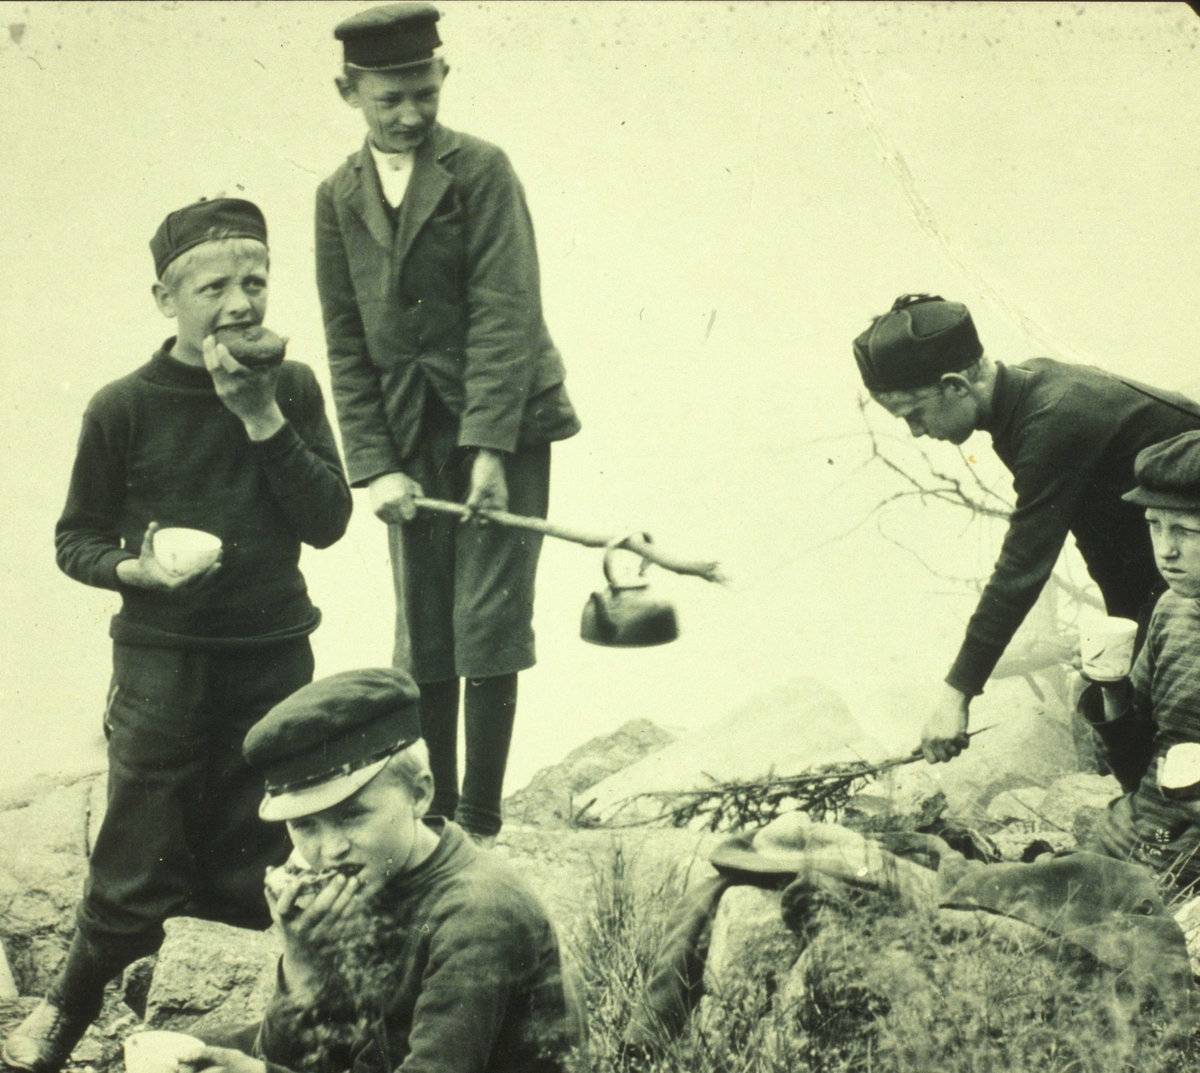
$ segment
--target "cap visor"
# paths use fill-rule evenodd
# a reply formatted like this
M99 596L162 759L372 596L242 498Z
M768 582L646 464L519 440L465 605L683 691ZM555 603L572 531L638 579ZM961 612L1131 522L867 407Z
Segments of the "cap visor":
M350 69L363 72L387 72L419 67L428 65L440 59L440 53L426 58L401 62L367 66L350 62L344 62L343 66Z
M1196 494L1180 493L1150 489L1139 486L1122 496L1123 501L1147 508L1158 509L1170 509L1190 511L1200 511L1200 493Z
M372 780L388 762L389 756L343 776L308 787L272 795L268 793L260 804L258 816L265 821L275 822L291 820L321 812L338 804L350 797Z

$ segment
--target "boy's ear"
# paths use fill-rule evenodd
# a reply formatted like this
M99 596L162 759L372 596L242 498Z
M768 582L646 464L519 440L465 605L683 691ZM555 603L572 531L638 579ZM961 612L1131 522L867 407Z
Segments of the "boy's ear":
M350 79L344 75L335 76L335 83L340 95L345 102L352 107L359 108L361 105L356 88Z
M971 389L970 381L966 377L961 374L955 373L946 373L940 379L940 384L943 390L951 392L958 395L965 395L970 393Z
M163 316L169 319L174 319L177 314L173 297L169 289L160 281L156 281L152 286L152 294L159 309Z
M434 791L434 785L432 775L426 772L417 777L413 795L413 810L416 818L420 819L425 816L432 802Z

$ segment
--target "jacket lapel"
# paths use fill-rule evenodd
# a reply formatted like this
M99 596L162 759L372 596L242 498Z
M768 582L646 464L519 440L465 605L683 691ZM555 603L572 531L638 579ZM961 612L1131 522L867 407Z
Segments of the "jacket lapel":
M426 139L415 152L412 174L400 208L393 251L393 272L398 273L417 234L436 208L452 181L451 175L439 162L459 147L457 137L445 128L435 125Z
M383 197L373 159L368 146L365 142L348 175L348 183L345 192L346 203L361 217L375 241L386 250L393 244L393 231L383 207Z

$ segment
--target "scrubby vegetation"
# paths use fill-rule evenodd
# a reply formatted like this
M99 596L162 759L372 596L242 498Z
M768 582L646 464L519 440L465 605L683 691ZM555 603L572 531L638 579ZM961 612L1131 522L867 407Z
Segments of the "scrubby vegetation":
M987 1073L1002 1071L1061 1073L1168 1073L1199 1068L1200 1039L1188 1033L1196 1017L1176 1022L1153 995L1132 994L1114 974L1098 967L1087 955L1054 944L1037 949L972 934L952 934L936 916L902 912L876 898L824 895L789 916L805 945L797 969L780 962L778 948L753 952L745 967L692 1017L684 1034L653 1055L623 1053L621 1035L642 993L684 882L678 873L647 883L618 849L594 880L595 910L573 945L586 982L591 1039L575 1065L579 1073Z

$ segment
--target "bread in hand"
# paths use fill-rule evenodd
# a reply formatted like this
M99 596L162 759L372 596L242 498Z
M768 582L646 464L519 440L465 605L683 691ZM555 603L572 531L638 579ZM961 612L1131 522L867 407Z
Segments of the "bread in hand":
M254 368L276 365L284 361L288 340L260 325L225 325L215 330L216 340L226 346L233 358L243 365Z

